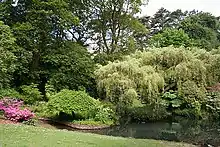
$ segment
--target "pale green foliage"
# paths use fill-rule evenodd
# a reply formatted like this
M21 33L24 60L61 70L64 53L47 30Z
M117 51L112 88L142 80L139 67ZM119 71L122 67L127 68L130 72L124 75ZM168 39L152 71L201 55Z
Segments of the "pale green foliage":
M136 52L136 53L126 57L121 61L110 62L107 66L101 66L95 73L98 85L98 89L105 98L115 103L121 102L121 98L128 103L126 104L132 104L133 99L139 99L143 102L149 103L149 104L158 102L158 95L164 91L174 90L177 91L179 96L184 97L184 102L193 104L189 107L194 107L198 110L200 106L196 104L199 100L201 102L205 97L206 89L205 87L211 83L218 83L219 76L218 72L220 68L218 64L220 60L219 55L207 51L194 48L193 49L166 47L167 48L153 49L149 49L149 51L143 52ZM130 90L129 94L126 93ZM212 76L212 82L210 80Z
M141 66L141 62L137 59L129 57L124 61L120 62L112 62L105 66L103 66L98 70L95 73L97 77L98 84L98 88L100 92L103 90L106 92L106 98L115 103L122 102L125 104L132 104L134 99L137 99L137 91L140 91L140 97L145 101L149 101L147 100L157 96L158 95L160 90L163 89L164 81L161 74L160 73L156 73L155 69L151 66Z

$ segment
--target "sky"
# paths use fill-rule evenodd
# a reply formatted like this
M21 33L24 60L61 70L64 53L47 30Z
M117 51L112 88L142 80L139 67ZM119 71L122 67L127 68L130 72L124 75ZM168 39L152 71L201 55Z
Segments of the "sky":
M149 0L149 1L148 5L143 7L141 15L147 15L152 16L159 8L163 7L171 11L173 11L177 9L181 9L185 11L186 10L191 10L195 9L200 11L209 12L216 16L220 16L220 0Z

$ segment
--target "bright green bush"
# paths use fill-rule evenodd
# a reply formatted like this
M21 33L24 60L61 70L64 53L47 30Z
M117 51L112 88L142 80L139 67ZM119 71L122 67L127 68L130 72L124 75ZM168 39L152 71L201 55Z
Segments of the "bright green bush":
M29 109L33 112L35 113L36 117L50 117L50 113L47 112L47 102L39 101L41 102L37 102L34 104L29 106Z
M181 105L185 102L179 97L178 97L177 93L173 91L168 91L170 92L166 92L162 95L162 99L165 101L162 101L164 106L166 106L171 109L173 109L181 107Z
M166 47L172 45L176 47L184 46L185 47L192 46L192 44L193 40L183 31L185 30L180 29L166 28L166 29L162 31L162 32L155 35L149 40L149 44L152 46L158 47Z
M9 97L13 98L22 99L23 97L19 92L14 89L1 89L0 92L0 99L5 97Z
M106 107L102 105L100 105L96 110L94 118L95 121L98 121L104 123L108 123L109 121L116 120L116 115L114 111L109 107Z
M46 97L48 98L57 93L57 92L54 87L55 86L47 84L45 87L46 91Z
M82 91L63 90L62 91L50 97L47 106L47 110L48 108L49 112L55 115L59 115L61 112L64 113L71 115L73 114L76 115L81 116L82 120L83 118L87 118L89 117L91 112L93 112L96 107L98 106L99 102L91 97L86 93L83 91Z
M23 99L26 104L33 104L37 102L37 101L41 101L43 96L42 97L41 93L37 87L37 85L35 84L31 84L33 85L25 85L21 86L22 94L23 95L24 95Z

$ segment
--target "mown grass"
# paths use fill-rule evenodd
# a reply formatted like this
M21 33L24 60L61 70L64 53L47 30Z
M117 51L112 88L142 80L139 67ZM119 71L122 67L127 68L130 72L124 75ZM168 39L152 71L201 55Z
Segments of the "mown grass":
M104 136L93 134L87 133L73 132L64 130L60 130L48 129L39 127L35 127L24 125L0 125L0 146L3 147L191 147L194 145L189 145L187 144L170 142L162 141L151 140L143 139L145 140L137 139L129 139L118 137Z

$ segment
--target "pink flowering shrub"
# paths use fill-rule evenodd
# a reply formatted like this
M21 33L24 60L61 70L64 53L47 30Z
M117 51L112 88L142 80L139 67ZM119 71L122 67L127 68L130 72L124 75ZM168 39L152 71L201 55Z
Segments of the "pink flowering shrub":
M15 99L7 98L3 98L5 99L0 100L0 111L3 111L4 113L4 115L7 119L18 122L27 121L33 118L34 116L34 112L33 114L30 110L26 109L21 109L22 104L23 106L23 101L22 101Z

